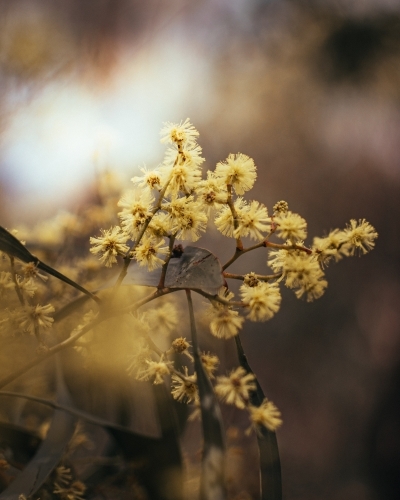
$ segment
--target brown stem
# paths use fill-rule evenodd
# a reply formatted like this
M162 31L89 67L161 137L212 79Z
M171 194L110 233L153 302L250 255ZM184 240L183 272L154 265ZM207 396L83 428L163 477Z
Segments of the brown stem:
M263 281L267 281L281 277L282 273L277 273L269 275L264 275L256 274L253 276L259 280ZM223 275L225 278L230 279L244 280L245 276L246 275L242 275L224 272Z
M230 306L241 307L246 307L249 305L245 303L237 301L231 301L224 299L218 295L212 295L207 293L202 290L198 289L193 289L194 292L199 294L205 297L211 301L219 302L220 303L224 305Z
M311 249L305 247L300 245L294 244L289 245L274 243L267 241L265 241L265 246L268 247L277 249L290 250L296 249L297 250L303 251L310 255L313 253Z
M169 247L169 252L166 258L162 267L160 279L159 283L157 287L159 289L160 289L164 288L165 284L165 280L168 266L172 255L174 242L175 242L176 234L174 234L170 236Z

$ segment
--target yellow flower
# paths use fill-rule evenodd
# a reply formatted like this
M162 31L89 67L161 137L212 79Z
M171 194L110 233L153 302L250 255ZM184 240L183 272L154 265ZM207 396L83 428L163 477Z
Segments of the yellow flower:
M140 231L147 218L153 215L151 211L154 198L149 189L145 189L141 190L132 190L125 193L118 203L118 207L122 207L122 211L118 213L123 230L134 239Z
M248 315L248 318L253 321L265 321L271 319L274 315L280 309L281 297L279 286L277 283L271 283L259 282L257 286L250 287L244 284L240 287L240 291L243 301L249 304L250 311Z
M39 328L47 329L51 327L54 321L54 319L48 315L55 311L54 307L50 304L43 306L38 305L34 306L24 306L22 310L18 313L18 321L21 328L22 328L31 334L35 334L35 329L41 327Z
M201 361L206 372L209 378L212 379L214 378L214 373L216 370L219 364L219 360L217 356L210 353L207 353L203 352L200 357L201 357Z
M251 239L260 240L264 238L262 231L267 232L270 226L266 223L270 221L268 214L267 208L262 204L254 200L248 204L244 205L240 212L238 229L234 231L234 237L243 237L250 236Z
M141 374L136 378L139 380L152 380L155 385L164 383L163 377L170 374L172 367L172 362L168 361L161 361L163 360L158 361L146 360L147 368L141 372Z
M136 176L130 179L132 182L142 188L157 189L161 189L161 175L159 171L153 170L149 170L145 167L140 169L144 176Z
M102 237L90 237L90 243L94 246L89 250L93 255L102 254L100 260L106 267L110 267L117 261L116 256L119 255L125 255L130 248L125 244L129 236L122 232L120 227L116 226L108 230L101 229Z
M249 404L250 392L256 390L255 378L253 374L249 373L242 367L238 367L236 370L232 371L228 377L224 376L217 377L217 382L215 388L216 394L225 402L236 406L242 409Z
M290 211L278 215L274 218L274 222L279 225L277 231L278 236L283 239L293 241L300 240L304 240L307 235L307 224L305 220L299 215Z
M236 194L241 195L252 188L257 177L256 168L253 159L242 153L235 154L230 154L224 162L219 162L216 167L215 172L215 176L223 180L226 185L232 185L233 189L235 190Z
M225 203L227 200L227 193L226 186L220 179L216 178L213 172L207 170L207 179L200 182L196 189L196 192L198 196L198 200L205 208L208 215L211 209L216 207L217 204L221 203Z
M236 237L235 235L234 220L229 206L223 206L216 215L214 222L218 230L224 235L228 237ZM242 213L246 205L246 203L242 197L238 197L234 202L234 206L237 216L237 220L240 225Z
M365 254L374 248L375 244L375 240L378 236L378 235L373 226L368 223L365 219L360 219L358 222L353 218L344 232L345 234L346 241L343 247L343 252L347 255L355 255L356 253Z
M151 236L144 235L139 244L135 249L133 253L140 266L147 266L148 270L152 271L157 268L163 266L164 261L156 255L159 254L165 255L169 252L168 247L162 247L164 240L159 241L155 238Z
M244 318L240 316L238 312L228 307L221 304L219 304L210 307L208 311L210 332L216 337L226 339L236 336L244 321Z
M195 144L199 133L191 123L188 117L183 123L182 120L179 124L168 122L164 123L164 126L160 132L161 136L161 142L166 143L179 144L187 146L191 146Z
M189 376L187 367L184 367L185 372L182 377L174 373L171 378L171 393L173 398L181 402L190 403L195 401L199 398L198 394L198 390L196 380L197 379L196 374Z
M202 211L199 203L194 200L192 195L188 197L182 197L172 200L165 208L170 214L173 231L177 233L177 239L184 240L197 241L200 237L200 233L206 230L207 218L206 214Z
M259 407L249 406L250 418L253 428L260 434L259 426L265 427L269 430L275 432L282 424L281 413L277 408L272 401L268 401L266 398Z

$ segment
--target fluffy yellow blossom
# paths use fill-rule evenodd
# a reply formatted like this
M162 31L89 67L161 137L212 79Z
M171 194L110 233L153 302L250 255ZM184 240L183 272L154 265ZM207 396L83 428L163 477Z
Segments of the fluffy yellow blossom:
M217 303L209 308L207 313L208 317L210 330L212 334L218 338L228 339L236 335L241 328L244 321L244 318L240 316L238 312L222 304Z
M206 372L209 378L211 379L215 378L214 376L214 372L215 372L219 364L219 358L215 355L208 353L203 352L200 356L201 357L201 361Z
M178 124L169 122L166 122L160 133L162 137L161 138L161 143L181 144L185 146L190 146L195 144L199 133L190 121L188 117L186 120Z
M187 367L184 367L185 372L182 377L174 373L171 378L171 393L174 399L181 402L190 403L195 401L199 398L197 385L196 380L197 379L196 374L189 376Z
M214 221L217 228L222 234L228 237L235 237L235 231L233 215L229 206L223 206L217 213ZM234 207L237 214L237 218L238 224L241 219L242 212L245 208L246 204L242 197L238 197L234 203Z
M312 249L317 257L317 259L323 266L333 259L337 262L342 258L342 253L340 250L342 246L345 242L347 238L345 232L338 229L331 231L325 238L314 237Z
M200 237L201 232L205 231L207 222L207 216L201 209L200 204L194 200L192 196L187 197L181 197L173 200L164 208L169 212L174 230L173 231L177 233L177 238L181 240L197 241Z
M279 286L277 283L271 283L259 282L257 286L248 286L244 284L240 287L240 291L243 301L249 305L250 313L249 311L248 318L253 321L266 321L272 318L279 310L281 301L281 296Z
M161 361L153 361L148 359L144 361L147 363L147 368L141 372L137 378L140 380L152 380L154 384L163 384L163 377L170 374L173 365L172 362L160 360Z
M172 196L177 196L178 192L189 193L193 191L201 180L201 170L197 164L201 164L201 160L205 160L196 154L196 148L193 151L193 156L189 156L189 151L186 151L186 156L183 156L183 153L179 154L174 150L170 150L171 154L171 159L167 158L164 165L161 170L165 178L170 180L166 194ZM200 146L198 147L200 152L201 152ZM175 160L175 166L173 160Z
M162 266L165 261L156 255L166 255L169 251L168 247L162 246L165 242L163 240L159 241L159 240L153 237L148 235L144 235L141 240L139 245L135 249L133 254L140 266L146 266L150 272L157 268Z
M161 188L161 175L159 171L155 170L149 170L145 167L140 169L143 175L141 176L136 176L130 179L132 182L140 188L159 189Z
M311 301L322 296L327 286L327 282L324 278L324 274L318 262L313 255L309 255L304 252L297 250L285 250L272 250L269 255L268 263L274 271L283 273L281 279L285 279L285 283L288 288L299 288L295 295L299 298L304 294L307 294L307 301Z
M215 218L215 223L218 230L226 236L236 238L249 236L253 239L259 240L263 238L262 231L266 232L269 228L268 222L270 221L266 207L258 202L253 200L248 204L242 197L238 197L234 203L237 219L236 217L237 228L235 230L235 222L231 210L229 206L222 207Z
M107 230L101 229L102 236L98 237L90 237L90 243L93 245L90 251L93 255L101 254L100 261L107 267L111 267L117 260L117 255L125 255L129 249L127 245L125 244L128 238L126 234L122 232L121 227L117 226Z
M375 240L378 236L378 235L373 226L368 223L365 219L360 219L358 222L353 218L344 232L345 233L346 243L344 244L343 251L346 255L355 255L356 253L365 254L374 248L375 244Z
M266 399L265 398L261 405L257 407L251 405L248 407L250 415L250 419L252 423L252 427L259 433L260 433L259 427L262 426L273 432L277 430L282 424L281 414L273 402Z
M171 345L173 350L177 353L181 354L186 352L190 346L190 343L183 337L179 337L175 339L174 340Z
M118 207L122 207L122 211L118 213L123 230L134 239L140 231L147 218L152 215L152 206L154 202L154 198L150 190L146 189L141 190L135 189L137 190L131 190L124 194L118 203Z
M256 390L255 378L253 374L249 373L242 367L238 367L237 369L232 371L229 376L221 376L217 377L217 382L215 386L215 391L222 401L242 409L248 405L250 396L250 392Z
M234 232L234 237L244 237L248 236L253 239L260 240L264 238L262 231L264 232L268 231L270 226L266 223L270 221L268 216L268 212L265 206L257 201L252 200L249 204L244 205L239 214L238 228Z
M283 239L293 241L300 240L304 240L307 235L307 224L305 220L299 215L290 211L281 213L274 218L274 222L279 225L277 231L278 236Z
M152 218L150 222L148 227L148 231L150 231L152 235L158 239L163 239L164 237L173 233L174 227L173 221L168 213L158 211Z
M48 305L42 306L38 305L32 306L25 305L19 312L17 316L20 327L31 334L34 334L36 328L40 328L47 329L51 327L55 319L48 315L55 311L54 307L50 304L46 304Z
M32 278L26 279L19 277L17 277L17 284L20 290L28 296L33 297L38 288L33 279Z
M207 179L201 181L198 185L196 191L199 201L206 210L207 214L209 214L211 209L216 207L219 203L226 203L227 199L227 191L226 186L220 179L216 177L212 171L207 171Z
M219 162L216 167L215 172L215 176L223 180L226 185L232 185L233 189L235 190L236 194L241 195L252 188L257 177L256 168L253 159L242 153L235 154L230 154L224 162Z

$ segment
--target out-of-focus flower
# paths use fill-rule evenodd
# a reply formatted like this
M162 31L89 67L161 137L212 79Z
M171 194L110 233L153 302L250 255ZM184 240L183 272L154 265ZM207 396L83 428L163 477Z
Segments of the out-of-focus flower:
M250 396L250 392L256 390L255 378L253 374L249 373L242 367L238 367L237 369L232 371L229 376L221 376L217 377L217 382L215 386L215 391L222 401L236 406L241 409L245 408L248 404Z
M256 432L260 433L259 427L261 426L265 427L269 430L275 432L282 424L281 414L273 402L266 399L265 398L261 405L257 407L251 405L248 407L250 414L250 418L252 425Z

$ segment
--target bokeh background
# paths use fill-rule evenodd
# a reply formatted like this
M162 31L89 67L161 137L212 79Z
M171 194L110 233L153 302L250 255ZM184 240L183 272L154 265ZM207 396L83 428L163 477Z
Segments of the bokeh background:
M289 290L285 292L281 312L269 323L244 328L243 345L266 393L284 413L284 424L279 434L285 500L394 500L400 498L400 291L399 272L400 116L400 4L395 0L316 1L274 0L39 0L0 0L0 224L6 227L33 224L62 210L72 211L87 198L99 172L113 167L129 180L144 164L154 168L163 157L157 134L163 122L190 118L200 132L200 143L210 169L230 153L242 152L254 157L260 177L251 195L270 207L281 198L287 200L291 209L307 219L311 237L345 225L350 218L365 218L380 232L375 251L362 258L349 259L327 268L329 287L323 298L312 304L297 300ZM232 253L220 238L202 242L224 258ZM265 272L265 251L248 260L257 272Z

